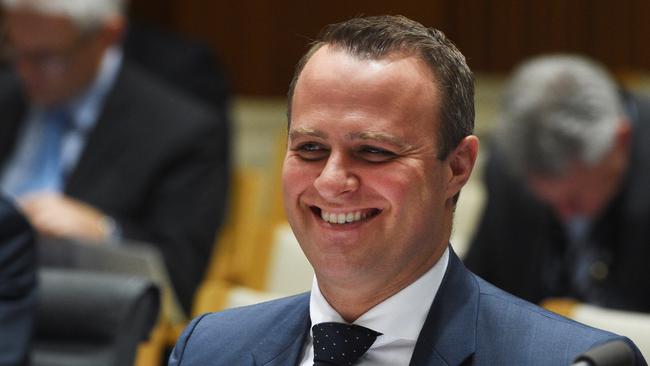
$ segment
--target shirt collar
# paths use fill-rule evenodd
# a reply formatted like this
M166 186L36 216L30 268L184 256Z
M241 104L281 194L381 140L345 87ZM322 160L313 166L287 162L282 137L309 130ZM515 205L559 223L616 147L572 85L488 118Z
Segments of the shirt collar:
M384 335L376 340L376 345L400 339L415 341L418 337L428 313L442 281L448 264L449 256L449 248L447 248L437 263L413 283L369 310L352 323L376 330ZM323 322L345 322L341 316L329 304L320 291L316 277L314 276L310 298L310 316L312 325Z

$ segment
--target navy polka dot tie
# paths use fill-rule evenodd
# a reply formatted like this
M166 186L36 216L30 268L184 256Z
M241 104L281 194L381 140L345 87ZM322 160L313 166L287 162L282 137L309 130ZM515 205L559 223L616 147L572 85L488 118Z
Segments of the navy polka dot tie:
M358 325L330 322L316 324L312 328L314 352L314 366L346 365L344 366L353 365L367 351L381 333L372 330Z

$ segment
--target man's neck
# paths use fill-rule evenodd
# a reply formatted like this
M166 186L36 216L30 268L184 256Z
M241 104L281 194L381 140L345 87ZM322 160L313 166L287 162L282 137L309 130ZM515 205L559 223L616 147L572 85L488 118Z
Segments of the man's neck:
M439 250L426 261L413 271L404 276L397 275L391 283L379 283L376 279L372 278L360 279L356 281L349 280L342 284L332 283L325 281L318 281L319 288L323 296L332 307L346 322L351 323L372 308L399 292L413 283L434 266L439 261L448 246L441 246Z

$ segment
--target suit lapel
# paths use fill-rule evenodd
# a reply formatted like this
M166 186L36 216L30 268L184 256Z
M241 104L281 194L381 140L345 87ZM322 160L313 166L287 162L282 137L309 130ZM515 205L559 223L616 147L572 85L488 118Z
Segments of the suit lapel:
M261 339L256 348L252 350L253 358L256 366L280 366L295 365L298 363L306 337L310 328L309 307L309 293L301 297L299 304L294 310L286 314L282 319L278 320L273 328L269 329L265 337Z
M439 290L435 298L416 344L410 364L412 366L424 366L443 365L454 366L461 365L470 360L475 351L476 342L479 290L476 281L450 247L450 254L448 267Z
M66 184L66 192L73 193L83 191L89 176L96 172L96 166L106 167L110 165L112 161L116 161L116 156L124 151L124 144L130 140L123 137L133 133L129 129L131 114L129 107L130 89L129 85L131 78L128 66L125 62L118 75L113 88L108 94L99 114L96 124L89 133L84 147L77 164L72 170Z

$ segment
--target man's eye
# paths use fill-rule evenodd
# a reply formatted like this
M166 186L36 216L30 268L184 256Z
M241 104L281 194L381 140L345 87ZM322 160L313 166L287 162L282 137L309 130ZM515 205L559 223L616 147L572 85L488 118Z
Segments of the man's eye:
M371 162L383 162L391 160L398 156L394 153L384 149L371 146L362 146L359 151L358 154L364 159Z
M314 143L307 143L299 146L299 150L304 151L310 151L310 152L314 151L318 151L322 150L322 146L319 145Z
M305 160L311 161L315 161L324 158L329 154L329 150L323 146L319 144L313 143L305 143L298 146L297 148L293 149L297 154L300 157Z

